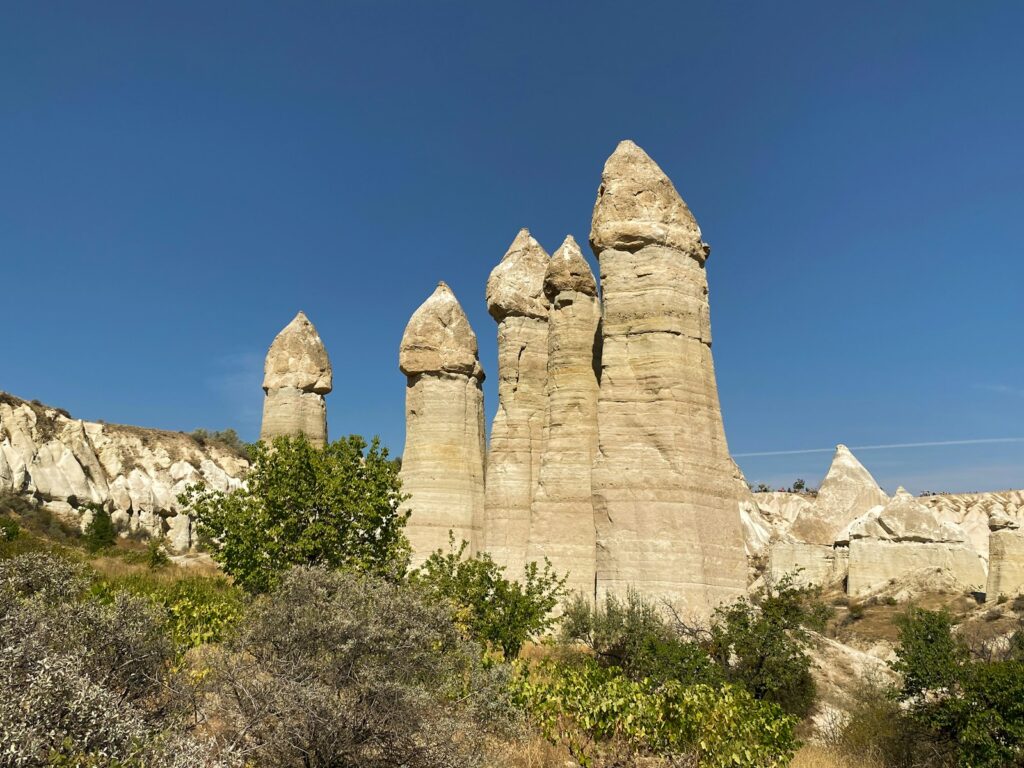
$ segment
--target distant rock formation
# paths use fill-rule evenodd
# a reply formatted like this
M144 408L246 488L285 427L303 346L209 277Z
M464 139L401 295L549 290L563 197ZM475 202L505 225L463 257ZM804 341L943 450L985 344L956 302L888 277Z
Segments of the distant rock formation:
M1003 596L1009 597L1024 594L1024 531L1021 526L1024 521L1024 491L1005 495L1017 497L1012 500L1008 499L995 502L990 516L989 567L986 589L986 602L996 602Z
M477 339L460 304L448 286L442 281L434 292L412 315L401 340L399 366L407 377L406 402L406 440L401 473L403 491L411 496L405 506L412 511L405 530L412 546L414 565L423 562L435 549L448 549L450 529L457 543L465 539L474 553L481 547L484 509L484 469L485 439L482 382L485 376L478 359Z
M794 520L789 530L792 535L802 542L831 546L844 529L854 520L875 506L887 504L888 498L868 471L845 445L840 444L836 448L829 470L821 484L814 504L800 512Z
M598 412L599 448L592 475L597 533L597 594L624 594L630 587L677 604L684 611L704 616L714 606L743 594L747 583L744 544L714 375L705 261L709 252L696 221L664 172L634 142L622 141L606 162L592 220L591 245L600 262L604 309L602 367Z
M591 480L591 470L597 450L597 412L601 309L595 278L576 241L569 235L547 265L543 288L551 306L548 323L546 398L541 463L530 519L527 561L539 562L548 557L557 573L568 574L567 589L593 600L596 574L596 535Z
M327 442L326 406L324 396L332 390L332 369L325 347L315 327L301 310L295 317L275 338L265 358L263 387L265 394L260 440L269 441L276 437L305 435L314 446L323 447Z
M520 574L525 563L530 527L531 506L540 470L542 434L545 416L545 382L547 375L549 301L544 290L545 273L550 260L547 253L526 229L522 229L489 277L486 292L488 310L498 324L498 408L493 422L486 471L485 511L485 547L499 565L507 567L511 575Z
M935 513L901 487L891 500L883 506L876 506L849 526L849 557L847 591L853 597L873 592L891 582L905 579L922 570L941 569L954 577L964 588L979 592L984 591L986 578L983 562L968 545L965 531L958 525L938 520Z
M249 462L229 448L213 441L202 444L182 433L77 420L56 409L0 392L0 490L34 500L69 525L84 529L93 515L86 505L95 504L107 508L120 534L162 538L173 555L187 552L195 543L191 522L181 510L176 497L189 485L201 481L215 490L228 491L239 487Z

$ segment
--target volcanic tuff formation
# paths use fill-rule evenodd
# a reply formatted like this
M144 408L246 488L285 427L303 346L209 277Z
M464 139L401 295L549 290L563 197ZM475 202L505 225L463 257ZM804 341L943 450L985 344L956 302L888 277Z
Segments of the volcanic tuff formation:
M594 276L575 240L569 235L547 265L543 288L551 306L548 323L546 400L540 470L531 512L527 561L541 561L547 556L557 573L568 574L567 589L593 599L596 568L596 537L591 482L591 469L597 449L597 412L601 309Z
M406 328L400 345L400 369L408 378L406 393L406 440L401 473L403 491L411 496L406 505L412 512L405 531L412 546L415 564L423 561L435 549L448 547L450 529L457 544L464 539L475 553L481 545L484 510L484 463L485 441L482 382L485 376L478 359L477 339L460 304L448 286L442 281L432 295L414 312Z
M322 447L327 441L326 403L323 396L332 390L332 369L326 350L318 332L301 310L295 317L275 338L265 358L263 387L265 395L260 439L268 441L279 436L295 436L303 433L313 445Z
M746 582L744 544L714 375L705 262L709 252L694 217L660 168L636 144L624 140L606 162L592 220L591 245L599 259L604 303L602 366L598 411L599 448L592 475L597 533L597 594L624 594L629 587L672 601L686 611L705 614L715 605L744 593Z
M542 433L545 415L545 385L548 348L548 321L549 301L544 291L544 278L550 259L545 251L526 229L522 229L488 279L486 293L488 310L498 324L498 407L492 426L486 473L484 546L499 565L507 567L512 575L520 573L525 563L530 527L531 505L540 470Z
M188 485L201 481L215 490L226 491L239 487L248 462L231 449L214 442L201 443L182 433L84 421L72 418L65 412L0 392L0 491L34 499L66 524L84 529L93 515L86 504L98 504L107 508L117 529L124 535L133 534L150 537L164 537L167 548L174 554L186 552L195 543L190 519L180 511L177 497Z

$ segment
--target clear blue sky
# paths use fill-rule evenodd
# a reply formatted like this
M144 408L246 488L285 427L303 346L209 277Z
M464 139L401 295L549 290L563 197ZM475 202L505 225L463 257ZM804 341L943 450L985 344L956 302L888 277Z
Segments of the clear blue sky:
M396 453L402 450L404 379L397 369L397 344L410 314L443 278L459 296L480 339L489 416L495 408L495 327L484 306L485 279L520 227L527 226L550 251L570 232L584 244L602 163L620 138L634 138L670 175L696 215L708 241L715 359L730 447L738 453L860 445L1024 436L1024 4L1014 2L544 3L366 2L0 3L0 389L67 408L78 417L174 429L233 427L250 440L258 432L262 357L273 336L302 308L318 327L334 362L336 386L328 401L331 433L379 434ZM1024 442L861 452L860 456L884 486L962 490L1024 486ZM777 484L802 476L817 483L829 453L740 458L749 479Z

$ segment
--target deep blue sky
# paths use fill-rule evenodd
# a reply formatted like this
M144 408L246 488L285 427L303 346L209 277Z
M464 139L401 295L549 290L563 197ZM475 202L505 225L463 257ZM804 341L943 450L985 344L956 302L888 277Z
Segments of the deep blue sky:
M397 369L397 347L405 322L441 278L454 287L480 339L490 417L495 407L495 327L484 306L485 279L520 227L527 226L550 251L570 232L584 244L602 164L620 138L633 138L663 166L693 210L713 251L709 264L716 367L730 446L736 453L1024 435L1024 4L1013 2L547 3L367 2L0 3L0 389L67 408L78 417L175 429L233 427L250 440L258 432L262 357L276 332L301 308L316 324L334 360L336 389L328 400L331 433L379 434L397 453L402 450L404 379ZM1024 443L865 451L859 455L884 486L960 490L1024 487ZM739 459L750 480L779 484L800 476L817 483L830 457L822 453Z

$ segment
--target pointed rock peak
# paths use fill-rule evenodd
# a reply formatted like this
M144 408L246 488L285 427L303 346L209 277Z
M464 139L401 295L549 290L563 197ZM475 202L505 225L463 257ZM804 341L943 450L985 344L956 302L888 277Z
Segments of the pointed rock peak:
M499 322L509 315L543 318L547 317L548 303L543 290L544 276L549 260L549 255L524 227L518 233L499 264L492 271L487 282L486 295L488 311Z
M903 486L899 486L896 491L893 497L892 496L893 500L898 499L904 500L907 499L914 499L914 496L907 491Z
M861 464L845 445L838 445L830 467L820 486L816 502L818 513L843 524L867 511L874 506L886 504L889 499L866 468Z
M559 294L564 291L574 291L590 296L597 296L596 281L590 266L572 235L567 235L561 246L556 250L547 266L544 282L544 290L550 302Z
M332 369L326 349L315 327L303 312L299 312L276 336L265 358L263 387L265 391L288 387L319 394L329 393L332 388Z
M709 249L701 240L701 232L694 217L668 177L654 161L634 142L627 140L621 142L606 162L593 213L590 243L596 252L606 249L634 251L648 245L661 245L682 250L703 263Z
M458 373L474 377L482 381L485 373L479 363L477 338L461 305L447 284L441 281L433 292L411 317L404 332L400 347L400 369L409 376L425 373Z

